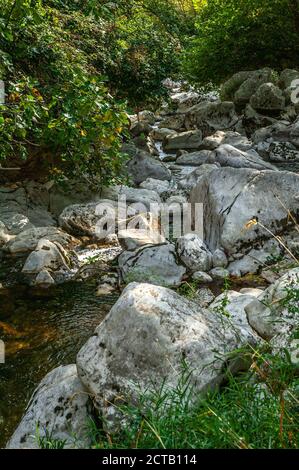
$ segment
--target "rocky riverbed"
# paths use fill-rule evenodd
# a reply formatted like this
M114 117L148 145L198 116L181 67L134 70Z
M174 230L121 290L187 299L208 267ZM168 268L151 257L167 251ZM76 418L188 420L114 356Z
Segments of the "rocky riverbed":
M299 325L297 316L290 312L284 302L289 288L299 289L299 231L297 223L299 212L299 106L292 100L293 80L299 77L298 71L285 70L278 78L269 68L235 75L221 88L221 94L201 94L191 90L184 91L181 84L169 83L170 101L157 112L143 111L137 116L131 116L131 140L124 144L124 151L129 154L128 171L133 185L89 190L83 181L68 182L63 189L52 182L28 181L0 187L0 238L2 262L15 265L2 280L2 290L11 293L15 286L23 285L26 293L34 292L45 296L43 319L46 314L49 297L56 288L63 292L67 285L80 285L80 293L92 282L94 298L104 303L107 295L120 296L106 317L107 309L97 310L95 332L85 344L81 340L76 343L72 355L64 355L53 366L62 365L47 374L36 390L19 425L8 444L12 448L38 446L33 436L38 425L42 433L48 428L54 437L67 440L67 447L90 445L85 433L88 416L100 415L112 428L119 419L113 405L119 393L134 400L138 399L137 389L145 390L153 381L158 387L164 380L169 387L177 384L182 357L192 370L192 383L197 394L222 384L227 366L234 374L244 367L244 361L232 356L233 352L247 346L255 347L267 340L275 348L290 345ZM188 203L192 205L202 204L201 233L184 232L175 237L175 223ZM75 302L83 319L92 311L89 294L83 303ZM170 224L165 224L159 209L174 206ZM219 296L219 285L229 279L233 286ZM16 328L16 319L4 316L8 328ZM68 316L68 309L62 301L61 320ZM186 298L183 287L192 287L192 295ZM80 329L84 322L75 315ZM41 379L41 374L36 374L35 384ZM111 214L117 214L116 224ZM222 305L225 294L225 313ZM158 216L152 212L158 208Z

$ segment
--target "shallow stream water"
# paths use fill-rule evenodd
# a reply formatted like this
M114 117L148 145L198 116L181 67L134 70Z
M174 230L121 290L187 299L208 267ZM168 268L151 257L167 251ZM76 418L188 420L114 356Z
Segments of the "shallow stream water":
M41 292L16 284L6 288L0 289L0 336L5 342L6 353L5 364L0 364L0 447L3 447L18 424L24 412L27 403L33 391L45 374L57 366L74 363L79 349L92 334L95 328L103 319L117 299L116 295L101 297L95 295L96 289L94 283L70 282L48 291ZM5 264L1 261L0 280L4 285L8 278Z

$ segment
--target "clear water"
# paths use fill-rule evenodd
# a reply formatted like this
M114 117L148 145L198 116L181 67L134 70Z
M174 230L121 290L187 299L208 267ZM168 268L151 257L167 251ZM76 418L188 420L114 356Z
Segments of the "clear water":
M75 362L77 352L93 332L95 328L103 319L117 299L116 295L101 297L95 297L95 283L66 283L53 290L41 292L13 283L9 288L0 289L0 339L5 340L6 352L6 364L0 364L0 447L3 447L18 424L23 414L27 403L33 391L44 375L57 366ZM3 261L0 270L0 282L10 284L10 278L7 274Z

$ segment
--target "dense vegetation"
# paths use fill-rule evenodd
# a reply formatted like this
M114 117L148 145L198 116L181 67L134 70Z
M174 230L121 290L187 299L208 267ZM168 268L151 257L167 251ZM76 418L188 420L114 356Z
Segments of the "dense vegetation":
M299 28L299 2L294 0L200 0L197 2L196 35L189 44L184 62L185 71L191 80L200 84L212 82L219 83L234 73L243 70L252 70L267 66L276 69L290 68L298 66Z
M6 103L0 106L0 165L8 167L19 167L26 160L26 171L21 175L37 175L49 172L58 179L80 173L108 185L122 178L125 157L120 150L127 128L126 111L135 112L145 107L154 107L166 93L160 82L168 76L184 76L197 84L218 83L236 71L264 66L279 68L297 65L299 29L298 0L146 0L118 0L111 2L102 0L0 0L0 77L6 85Z
M120 151L122 137L127 125L127 119L123 100L127 99L134 108L161 94L161 80L178 70L179 37L189 29L174 6L164 25L166 2L148 2L120 1L116 2L56 0L0 0L0 74L6 85L6 103L0 107L0 162L6 161L7 166L19 166L21 160L27 160L35 176L44 169L59 178L64 175L84 174L95 178L105 184L110 184L121 178L124 157Z

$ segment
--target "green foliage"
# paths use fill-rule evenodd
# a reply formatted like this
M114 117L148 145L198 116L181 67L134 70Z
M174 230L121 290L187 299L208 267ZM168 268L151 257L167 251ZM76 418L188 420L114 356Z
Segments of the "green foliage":
M106 185L122 181L126 157L120 152L123 136L126 132L127 122L124 99L136 109L158 100L164 95L161 80L179 70L180 41L192 26L192 12L188 7L189 2L136 0L108 2L95 0L0 0L0 76L6 83L6 102L0 106L0 164L13 167L20 166L32 167L34 176L50 172L56 179L82 174L97 183Z
M171 391L163 385L159 390L151 390L140 396L139 406L128 405L120 406L119 410L126 416L126 424L122 430L108 437L94 424L90 427L93 440L93 448L124 448L180 449L184 448L203 449L232 448L247 449L264 448L268 449L279 448L298 448L299 444L298 427L299 423L297 410L299 405L298 392L299 383L294 365L290 363L287 355L272 356L269 352L254 351L252 359L254 360L251 371L239 377L235 378L229 375L227 385L221 390L211 393L205 398L198 399L196 403L191 401L192 389L190 382L190 374L187 369L183 373L177 387Z
M100 73L93 65L81 44L73 42L73 23L86 23L91 27L89 20L81 13L74 13L74 18L63 14L58 10L51 9L46 2L27 0L6 1L0 0L1 11L0 24L0 48L2 52L2 77L5 81L7 98L5 104L0 107L0 160L10 162L27 159L31 162L35 159L41 167L45 164L56 178L75 175L79 173L84 174L103 184L111 183L121 177L123 158L120 152L122 131L127 122L124 107L112 99Z
M197 33L187 49L184 61L184 69L189 78L200 85L210 82L219 83L236 72L243 70L251 70L266 66L278 69L298 66L299 28L299 12L297 0L198 0L197 5L197 19L196 23Z

